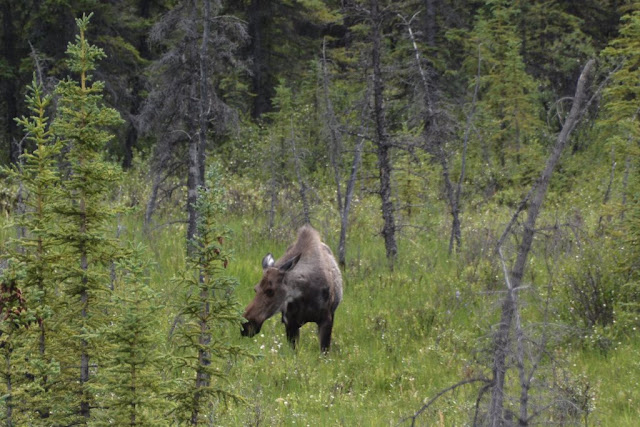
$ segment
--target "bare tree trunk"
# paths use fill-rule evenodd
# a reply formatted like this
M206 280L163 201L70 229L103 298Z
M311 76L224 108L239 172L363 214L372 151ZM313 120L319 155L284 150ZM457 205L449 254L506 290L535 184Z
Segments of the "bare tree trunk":
M612 144L611 149L611 167L608 185L603 198L603 205L605 205L609 202L615 174L616 161L615 160L615 146L616 145ZM603 215L600 215L598 222L598 228L600 228L604 217Z
M460 212L459 202L462 182L464 178L464 170L466 162L466 152L468 137L468 131L466 134L463 148L462 167L457 189L455 191L451 179L447 155L442 146L442 142L429 141L430 136L438 125L435 119L435 107L433 98L431 97L427 74L423 67L420 53L418 47L411 25L412 21L418 15L416 14L408 21L401 16L406 26L413 48L416 67L418 69L423 89L423 94L426 110L425 125L423 135L427 146L431 145L433 149L431 154L436 157L441 166L446 195L449 203L450 211L452 218L452 223L449 247L449 254L451 254L455 243L458 248L461 246L461 224L459 216ZM467 126L470 127L471 119L475 105L475 100L477 92L477 85L476 87L472 110L467 121ZM433 3L427 0L427 6L433 8Z
M449 253L452 252L454 240L457 244L457 248L459 249L461 245L461 227L459 219L460 211L460 199L466 171L466 161L469 137L476 108L480 79L481 61L480 50L478 53L478 58L476 82L472 99L471 109L467 118L466 127L463 142L463 148L461 160L461 169L454 197L454 201L453 205L456 209L453 214L453 220L449 248Z
M124 140L124 155L122 165L124 169L128 169L132 166L133 158L133 151L137 144L139 136L137 125L132 120L128 120L126 136ZM133 99L131 107L129 111L131 118L139 115L144 99L142 93L144 86L145 77L140 73L135 73L131 82ZM142 58L149 59L151 57L148 45L147 33L145 32L138 37L134 45ZM150 7L153 0L140 0L137 5L137 16L144 19L150 19Z
M322 70L323 92L325 100L326 120L330 135L331 145L329 150L330 160L334 173L334 178L336 185L338 210L341 214L343 210L342 206L341 171L339 160L341 149L341 136L338 129L329 91L329 77L327 68L326 51L326 39L323 40L322 61Z
M304 220L305 224L311 224L310 215L310 210L307 193L308 189L304 178L301 171L299 154L296 149L294 128L293 119L291 116L290 120L291 140L292 151L294 164L294 168L299 185L300 186L299 190L301 199L303 206L303 212Z
M187 246L190 252L191 243L196 234L197 214L195 207L197 196L198 188L203 185L203 180L205 164L205 153L207 142L206 138L209 106L208 105L207 50L209 39L210 0L203 0L203 26L201 43L198 60L199 64L199 68L198 97L193 96L192 99L198 99L197 106L191 111L198 111L198 127L197 138L190 137L189 144L188 176L187 185L188 189L187 206L188 217L187 240ZM197 5L194 1L193 10L193 14L197 14Z
M504 387L507 368L506 358L509 350L510 338L510 332L517 310L517 303L515 295L521 284L529 252L532 244L535 231L535 224L548 188L551 177L571 133L575 127L581 114L585 98L586 82L595 61L590 59L585 66L578 80L572 107L557 138L556 143L535 188L527 213L522 239L517 253L516 260L510 274L510 284L502 305L499 327L494 339L493 362L493 384L488 415L489 423L492 427L504 426Z
M341 137L330 97L329 86L329 75L326 62L326 45L323 41L323 60L322 64L323 80L323 86L327 116L326 120L328 124L332 143L330 149L330 158L334 171L334 177L336 185L337 203L338 210L340 215L341 223L338 252L338 261L340 266L344 268L346 265L346 236L348 225L349 214L358 170L361 160L365 140L361 135L355 148L350 175L346 185L346 190L343 200L342 191L342 175L339 161L341 149ZM364 112L367 108L367 102L364 105L361 124L365 122L364 117Z
M210 0L203 0L203 26L199 60L200 74L200 78L199 87L200 91L199 102L199 130L198 134L199 144L199 175L200 179L198 186L204 185L207 141L207 131L210 114L209 85L208 77L209 75L207 56L208 58L208 49L210 34L211 6Z
M203 303L201 309L199 342L198 355L198 369L196 373L196 390L194 398L195 402L191 418L191 424L195 426L198 425L199 411L200 404L199 402L201 395L200 389L208 386L210 382L209 376L204 368L211 364L211 357L210 353L207 349L211 340L211 335L206 320L209 316L210 308L208 303ZM206 289L201 289L200 297L204 302L208 297ZM200 277L200 281L204 281L204 277Z
M270 190L270 207L269 212L268 229L270 233L275 225L275 219L277 200L277 180L274 172L273 171L269 186Z
M14 118L18 116L18 103L19 89L17 83L17 79L11 78L3 78L0 82L0 88L5 103L4 114L4 134L5 142L4 146L8 148L9 160L12 164L17 163L21 153L18 146L14 142L18 133L17 125ZM12 1L4 0L0 9L2 17L3 42L2 46L3 56L12 71L19 69L20 58L16 47L19 45L15 25L14 16L12 13Z
M351 168L351 173L347 185L344 201L343 209L341 213L341 225L339 245L339 264L344 268L346 265L346 234L348 226L348 219L356 180L359 166L361 162L363 148L365 140L364 137L360 137L359 141L355 148L353 161Z
M19 187L18 187L16 212L19 217L23 216L26 212L26 206L24 200L24 184L21 178L19 181ZM24 138L15 144L17 149L18 156L15 163L19 171L21 171L24 165L24 161L21 155L23 151L23 143L26 138ZM16 227L17 238L23 240L26 236L26 227L18 224ZM17 248L20 252L24 252L24 248Z
M209 114L208 75L207 61L209 37L209 26L211 11L210 0L203 0L203 27L199 61L200 69L200 78L199 87L200 91L199 108L198 154L198 170L196 188L196 198L198 189L204 186L207 138L207 126ZM199 336L198 357L199 368L196 375L196 389L194 409L192 416L192 425L198 425L198 413L200 394L200 389L207 387L211 381L205 368L211 364L211 355L208 348L211 338L207 320L210 310L208 299L208 290L203 288L200 294L201 302L200 332ZM199 279L202 284L206 280L201 272Z
M197 138L189 137L188 162L187 195L187 208L188 218L187 237L186 235L188 252L191 253L192 242L196 234L197 216L195 205L197 198L197 193L200 182L199 165L200 167L199 156L199 142Z
M251 58L251 90L255 95L251 114L254 119L269 111L271 108L270 102L272 87L269 86L268 71L268 42L264 37L270 21L270 6L271 0L252 0L250 6L247 10L248 16L248 31L250 36L251 42L249 49Z
M162 162L158 162L161 164L156 171L150 171L153 175L153 182L150 197L146 207L144 221L144 228L147 232L151 223L151 219L155 209L157 203L157 199L160 186L163 181L162 174Z
M630 156L627 152L625 159L625 169L623 177L622 198L622 208L620 216L621 219L624 219L625 215L625 211L627 199L628 184L629 178L629 172L631 168L631 163ZM628 138L627 145L631 145L631 138Z
M436 0L423 0L425 9L425 26L424 24L427 47L431 48L435 48L436 44Z
M384 87L381 66L381 44L382 18L379 8L378 0L371 0L370 4L372 27L372 53L374 109L374 117L376 129L375 135L377 147L378 166L380 175L380 186L381 208L384 223L382 233L385 243L386 255L392 269L397 253L397 246L395 232L394 205L391 196L392 169L391 164L391 146L386 128L383 98Z
M11 358L13 349L8 341L2 344L6 348L5 361L5 368L7 372L5 379L6 395L5 401L6 408L5 421L5 426L10 427L14 426L13 421L13 386L12 382L13 378L12 374L13 370L12 358Z

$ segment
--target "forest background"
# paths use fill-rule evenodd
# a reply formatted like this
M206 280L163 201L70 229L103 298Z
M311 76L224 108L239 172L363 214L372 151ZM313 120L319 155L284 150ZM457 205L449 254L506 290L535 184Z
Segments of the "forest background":
M224 0L1 1L0 48L0 205L2 212L0 315L0 412L4 425L518 425L559 424L636 425L640 415L639 354L640 156L640 2L620 0L398 0ZM335 253L345 277L344 301L337 311L332 350L321 355L312 325L303 328L299 349L288 348L278 319L268 321L258 337L240 338L241 313L261 275L260 261L266 253L282 254L303 223L312 223Z

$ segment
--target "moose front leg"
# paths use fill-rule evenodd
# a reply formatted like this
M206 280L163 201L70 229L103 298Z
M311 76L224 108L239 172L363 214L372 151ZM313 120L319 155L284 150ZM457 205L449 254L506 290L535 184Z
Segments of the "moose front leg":
M289 312L288 313L282 312L282 322L285 326L286 331L287 339L291 346L295 349L299 336L299 330L301 326L299 322L297 322L295 317Z
M299 333L300 327L298 324L294 323L287 323L285 324L286 328L287 340L288 340L292 348L295 349L296 347L297 342L299 338Z
M333 322L333 319L328 319L318 324L318 333L320 344L321 351L324 353L327 353L330 347Z

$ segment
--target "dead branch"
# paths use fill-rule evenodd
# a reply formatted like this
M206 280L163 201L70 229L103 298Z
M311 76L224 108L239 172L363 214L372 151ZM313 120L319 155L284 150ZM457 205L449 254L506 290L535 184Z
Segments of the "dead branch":
M520 286L535 232L535 224L543 203L552 175L570 136L583 114L583 107L585 103L587 79L596 60L589 60L582 71L578 81L572 107L557 138L556 143L551 154L548 159L535 188L531 193L531 198L522 236L515 262L507 282L509 289L502 304L501 317L498 330L494 339L493 374L493 385L488 415L489 425L496 427L503 424L504 416L504 386L506 378L507 368L506 362L510 340L510 330L517 315L517 307L515 295L512 291ZM520 410L526 412L526 407Z
M491 384L491 380L485 378L479 377L481 378L473 378L464 380L450 386L444 389L439 392L431 399L426 403L417 411L413 415L405 417L399 421L398 425L399 425L410 419L412 420L411 425L413 427L418 417L426 410L439 398L443 395L460 387L467 384L478 382L483 382L487 384Z

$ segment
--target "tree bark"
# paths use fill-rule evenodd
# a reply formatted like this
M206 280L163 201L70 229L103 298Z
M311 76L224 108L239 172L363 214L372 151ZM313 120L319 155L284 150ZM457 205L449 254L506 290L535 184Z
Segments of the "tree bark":
M192 117L197 117L197 125L189 128L197 128L196 137L190 135L188 153L187 205L188 218L187 237L188 253L191 253L192 242L197 233L197 213L195 206L197 199L198 188L203 185L204 166L205 158L208 106L207 52L207 48L209 36L210 0L203 0L202 6L203 10L203 28L201 36L201 44L198 53L199 78L197 88L192 86ZM192 5L192 22L197 22L197 12L198 6L196 0Z
M200 75L199 90L200 88L199 105L199 130L198 134L199 144L198 162L199 172L199 178L198 187L204 184L206 156L208 121L210 117L209 82L209 73L207 57L208 57L208 48L210 36L211 5L210 0L203 0L203 27L199 61Z
M255 120L271 109L270 101L272 93L272 88L269 83L268 72L268 48L265 36L269 22L269 12L271 0L252 0L251 5L248 9L248 31L251 39L251 43L249 48L252 61L251 74L251 85L252 91L255 95L253 102L252 112L252 116Z
M387 132L383 99L384 87L381 66L381 58L382 18L379 8L378 0L371 0L370 4L372 32L372 56L374 104L375 136L377 147L378 166L380 177L380 189L381 207L383 219L383 226L382 233L385 243L386 255L392 269L397 253L397 246L395 232L394 207L391 194L392 167L391 163L391 146Z
M493 385L490 404L488 413L489 425L496 427L504 425L504 387L507 368L506 358L509 352L510 334L517 308L515 294L520 286L522 281L529 252L531 248L535 231L535 226L551 177L569 138L579 119L585 99L586 83L595 61L590 59L585 66L578 80L575 94L571 110L557 138L555 146L535 187L527 213L522 239L517 253L516 260L510 274L511 281L501 308L501 317L498 330L494 339L493 362Z
M139 134L137 126L130 118L127 125L127 131L124 143L124 150L122 163L123 169L128 169L132 166L134 151L138 144L138 140ZM131 117L135 117L139 115L144 99L142 93L145 83L145 78L141 72L135 72L131 80L132 96L132 104L129 111ZM147 32L145 31L140 34L137 38L135 46L142 58L150 59L150 54L148 45ZM151 0L139 0L137 6L137 14L140 18L147 19L150 17L150 12Z
M323 92L324 96L326 121L330 135L330 139L331 143L329 149L329 154L330 160L334 173L334 180L336 184L337 200L338 210L342 215L342 189L341 187L342 175L339 161L341 148L341 136L339 132L330 96L329 85L329 77L327 68L326 49L326 39L323 40L322 61L322 72Z
M81 388L80 415L87 420L90 418L90 405L88 393L86 386L89 380L90 376L89 368L90 358L87 339L82 338L81 343L81 366L80 378ZM88 280L87 276L89 264L88 263L88 256L84 245L80 252L80 267L83 273L82 281L82 290L80 294L81 306L81 318L84 331L88 317L89 299ZM81 198L80 202L81 218L80 235L87 235L87 224L85 200Z
M197 190L200 183L199 164L199 142L197 138L189 137L188 162L187 193L187 210L188 216L187 237L186 235L188 252L191 253L192 241L196 234L197 218L197 214L195 206L197 199Z
M455 211L452 212L453 219L449 247L449 253L452 253L454 241L457 245L458 250L462 243L461 237L460 210L460 199L466 171L466 161L468 144L470 132L472 125L473 117L475 113L480 80L481 60L480 52L478 52L478 58L476 82L472 99L471 111L467 117L467 120L465 132L463 140L463 149L461 159L461 169L453 200L452 207L455 207Z
M10 343L6 342L1 345L5 348L6 353L5 356L5 368L7 372L5 379L6 395L5 406L6 404L5 423L6 427L13 427L13 391L12 382L13 378L12 374L13 370L12 358L11 358L13 350Z
M342 174L339 163L341 147L341 137L330 97L329 84L329 75L326 63L326 45L323 41L323 55L322 59L323 85L326 109L326 120L328 124L331 140L331 145L329 149L330 158L334 171L334 176L336 187L337 206L340 215L341 223L338 251L338 261L340 266L344 268L346 265L346 236L348 225L348 220L355 182L358 170L361 160L364 143L364 138L360 136L355 148L350 175L346 185L346 190L343 200L342 195ZM365 102L363 111L361 123L365 123L364 116L364 112L367 104Z
M155 171L152 167L151 173L153 176L153 182L150 197L145 210L144 225L144 229L147 233L151 224L151 220L156 207L158 197L158 193L161 185L164 180L162 176L163 172L163 160L158 162L159 165Z
M435 103L431 95L426 71L424 70L419 50L413 31L411 27L411 23L416 16L416 14L408 21L402 17L407 27L408 32L413 48L416 67L419 72L420 79L423 89L423 101L426 109L424 121L424 127L423 136L427 147L431 146L431 155L435 157L440 164L442 169L443 180L452 218L452 223L449 247L449 254L451 254L455 243L459 249L461 245L461 224L459 216L460 211L459 204L460 189L462 181L464 177L464 170L466 158L466 150L468 138L468 134L466 135L463 149L462 168L457 190L454 189L450 173L447 155L442 146L443 141L430 141L430 136L437 133L438 124L436 120L435 107ZM474 95L474 107L475 105L475 93ZM470 114L468 123L470 123ZM434 7L432 3L430 7Z
M307 193L307 186L301 171L299 154L296 149L294 129L293 118L291 118L290 128L291 132L291 144L294 164L294 168L298 182L300 187L299 190L301 199L303 206L303 215L305 224L311 224L310 215L310 210Z
M436 31L437 27L436 20L436 0L423 0L425 9L425 20L424 25L426 42L429 48L436 48Z
M341 212L341 226L339 242L339 265L344 268L346 265L346 234L348 226L348 221L350 209L358 171L362 156L365 139L362 136L355 148L353 161L352 163L350 176L347 185L344 201L343 208Z
M9 160L11 164L16 164L21 153L17 144L16 145L18 130L17 125L14 118L18 116L18 95L17 76L14 78L3 78L1 85L3 95L3 99L6 105L5 112L5 127L4 131L5 145L8 149ZM6 0L2 2L3 29L3 33L2 37L3 41L2 50L3 57L7 60L11 70L17 72L19 65L19 60L16 46L18 46L18 39L15 32L14 21L12 12L11 1Z
M138 128L133 120L128 120L128 127L125 140L122 164L123 168L128 170L132 165L134 150L138 144L138 139L139 135ZM134 73L131 83L132 93L132 104L130 110L131 117L135 117L139 115L144 101L144 97L142 93L144 89L146 76L140 71ZM137 38L135 46L142 58L149 59L151 58L148 41L147 31L143 31ZM139 0L137 4L137 16L146 20L150 18L150 14L151 0Z

